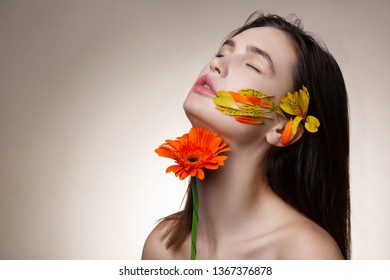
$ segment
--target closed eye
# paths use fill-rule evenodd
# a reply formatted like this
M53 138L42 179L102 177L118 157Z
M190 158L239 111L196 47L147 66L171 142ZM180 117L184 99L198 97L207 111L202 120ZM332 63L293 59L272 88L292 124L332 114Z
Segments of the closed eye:
M255 66L254 66L251 64L246 64L247 66L259 73L261 73L261 70Z

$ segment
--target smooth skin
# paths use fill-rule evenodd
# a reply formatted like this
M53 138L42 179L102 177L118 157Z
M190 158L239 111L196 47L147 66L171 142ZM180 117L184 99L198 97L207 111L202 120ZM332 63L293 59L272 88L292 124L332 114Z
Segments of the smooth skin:
M250 125L237 122L233 117L227 116L216 110L211 96L191 90L184 103L184 109L193 126L200 126L216 132L227 142L232 149L228 154L229 158L221 169L206 172L204 181L198 181L199 215L197 245L197 259L343 259L342 255L335 241L325 230L286 203L272 191L262 170L262 160L271 146L281 146L281 134L287 121L274 115L274 120L265 120L263 125ZM216 90L236 91L246 88L251 88L274 96L276 103L292 89L293 81L292 72L297 59L293 46L286 33L271 27L260 27L247 30L232 38L231 42L222 46L217 55L204 67L199 76L208 75L213 82ZM161 238L163 230L159 224L146 239L141 259L190 259L190 234L180 250L166 249L165 242ZM304 131L301 126L291 143L298 141ZM253 51L254 47L267 53L271 59Z

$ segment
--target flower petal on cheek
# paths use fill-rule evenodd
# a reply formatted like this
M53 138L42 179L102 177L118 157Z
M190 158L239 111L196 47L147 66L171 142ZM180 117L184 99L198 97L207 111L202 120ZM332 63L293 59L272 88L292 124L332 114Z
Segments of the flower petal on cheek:
M237 121L242 123L249 124L261 124L262 122L256 118L249 116L237 116L235 117Z
M213 98L215 105L225 107L234 109L239 110L239 108L230 92L222 91L218 91L217 94L217 96Z
M271 109L273 104L271 100L267 98L260 98L256 96L254 96L248 95L247 98L251 103L251 104L262 107L262 108L266 108Z
M250 100L246 99L248 98L238 93L234 92L229 92L232 96L234 100L235 101L239 103L246 104L251 104Z

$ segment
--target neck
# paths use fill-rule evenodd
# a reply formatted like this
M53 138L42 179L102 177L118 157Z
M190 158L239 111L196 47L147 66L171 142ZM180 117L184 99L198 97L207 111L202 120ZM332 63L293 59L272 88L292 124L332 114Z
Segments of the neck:
M262 169L262 162L265 152L260 149L240 149L236 147L229 154L229 158L220 169L207 172L204 181L198 180L199 215L198 234L207 249L216 250L223 243L228 243L233 241L237 241L243 230L246 232L246 236L258 229L259 224L252 221L262 220L262 216L267 216L266 206L271 199L275 197L274 193L270 190L264 173Z

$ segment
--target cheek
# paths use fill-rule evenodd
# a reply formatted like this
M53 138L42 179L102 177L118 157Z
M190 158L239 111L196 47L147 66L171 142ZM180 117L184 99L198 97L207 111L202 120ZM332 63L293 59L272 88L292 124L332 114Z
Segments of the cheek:
M224 90L233 91L238 91L244 89L250 88L264 93L270 95L274 95L276 91L276 85L277 81L268 77L264 77L264 76L253 73L246 73L243 70L237 73L233 73L226 82Z

